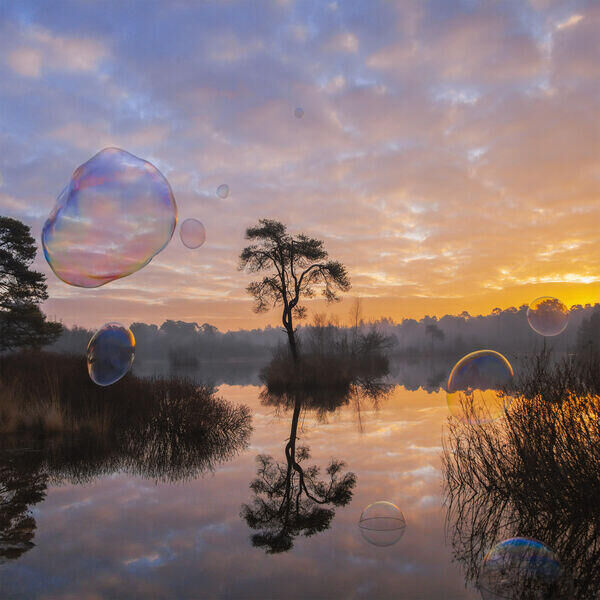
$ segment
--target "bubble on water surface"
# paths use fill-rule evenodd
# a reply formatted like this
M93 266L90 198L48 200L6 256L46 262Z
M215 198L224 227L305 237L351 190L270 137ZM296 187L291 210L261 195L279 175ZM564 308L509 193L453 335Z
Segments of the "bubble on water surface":
M104 325L94 334L87 347L87 362L90 378L97 384L103 386L111 385L123 377L130 369L134 359L135 347L135 339L133 333L121 324L112 322Z
M563 332L567 326L569 317L569 311L566 305L557 298L546 296L535 299L529 306L527 312L527 317L529 324L533 330L542 335L547 337L557 335Z
M217 195L222 199L224 199L228 197L230 192L229 186L226 184L222 184L218 186L217 191Z
M483 600L494 600L498 599L519 600L526 598L538 599L563 598L558 592L562 571L560 563L554 552L546 545L536 540L518 537L502 541L486 554L480 572L477 584Z
M180 238L183 244L188 248L195 249L203 245L206 239L206 233L204 225L196 219L192 218L188 218L180 225Z
M46 259L56 275L68 284L89 288L97 287L131 274L148 264L169 242L176 226L177 210L173 194L167 180L152 164L118 148L106 148L75 170L70 181L58 197L56 205L42 229L42 243Z
M294 111L294 116L299 119L303 118L304 114L304 109L300 107L296 107Z
M382 547L390 546L398 542L404 534L406 527L406 521L400 509L393 503L386 501L378 501L367 506L362 513L359 522L359 527L362 537L368 542L374 545Z
M512 367L508 360L501 354L492 350L481 350L469 354L458 361L452 370L448 380L447 389L447 399L449 408L452 415L461 420L481 422L489 421L499 418L510 404L512 398L504 392L504 388L510 384L513 378L514 372Z

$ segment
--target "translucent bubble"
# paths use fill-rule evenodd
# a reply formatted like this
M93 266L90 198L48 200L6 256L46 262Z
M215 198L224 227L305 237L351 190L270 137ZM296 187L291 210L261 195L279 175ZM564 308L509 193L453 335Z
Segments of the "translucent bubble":
M169 183L153 165L120 149L107 147L75 170L69 183L58 197L56 206L43 227L42 240L45 257L56 275L68 284L89 288L97 287L135 272L150 262L170 241L177 222L177 209Z
M303 108L299 107L296 107L294 111L294 116L299 119L304 117L304 112Z
M229 186L226 184L222 184L218 186L217 190L217 194L220 198L224 199L227 198L230 192Z
M514 373L511 364L502 354L491 350L480 350L467 355L457 362L450 375L447 386L447 397L448 405L452 415L460 420L483 422L496 419L502 415L511 402L512 398L503 392L503 388L511 383Z
M384 501L378 501L367 506L362 513L359 522L359 526L362 537L368 542L374 545L382 547L390 546L398 542L404 534L406 527L406 521L401 511L397 506L390 502Z
M206 233L204 225L199 221L190 217L182 223L180 227L180 237L182 242L187 248L194 249L203 245L206 239Z
M569 311L566 305L556 298L552 297L540 297L535 300L529 305L527 313L528 322L534 331L544 336L554 336L563 332L567 326L569 317Z
M97 384L103 386L111 385L123 377L130 369L134 359L135 347L135 339L131 331L120 324L114 322L103 325L94 335L89 342L87 350L87 362L90 378Z
M506 540L496 545L484 558L477 584L483 600L494 600L498 599L521 600L525 598L542 599L565 597L557 594L562 574L562 569L558 559L552 550L541 542L531 539L517 537Z

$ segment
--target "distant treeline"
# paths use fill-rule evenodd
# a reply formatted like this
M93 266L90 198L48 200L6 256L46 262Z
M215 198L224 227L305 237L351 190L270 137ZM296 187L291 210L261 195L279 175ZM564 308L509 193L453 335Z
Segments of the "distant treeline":
M441 318L427 316L420 320L404 319L400 324L386 318L371 322L356 320L353 326L342 325L338 319L317 315L311 324L298 327L298 340L327 336L334 331L347 337L366 336L373 331L387 338L388 354L409 360L432 356L460 357L468 352L488 347L513 357L541 350L545 339L531 329L527 320L527 304L518 308L496 309L489 315L470 316L466 311L458 315L447 315ZM280 345L285 344L286 338L281 328L268 326L263 329L222 332L208 323L201 324L181 321L167 320L160 326L133 322L131 329L136 339L136 356L140 359L168 360L174 366L193 367L204 361L262 359L267 358ZM600 349L600 304L571 307L568 328L559 336L546 338L546 344L556 352L574 352ZM94 332L80 327L66 328L58 341L51 346L51 350L80 354L85 352L89 340Z

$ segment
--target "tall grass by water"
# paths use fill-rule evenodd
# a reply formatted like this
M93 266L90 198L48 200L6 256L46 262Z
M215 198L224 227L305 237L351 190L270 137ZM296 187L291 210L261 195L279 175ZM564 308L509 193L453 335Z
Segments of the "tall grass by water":
M464 565L467 577L477 582L484 554L495 544L507 538L518 536L538 539L553 549L562 563L565 578L551 598L595 598L600 592L600 518L597 508L597 499L600 494L600 364L594 356L573 356L554 362L548 353L543 352L523 368L513 391L514 399L503 418L483 423L474 418L461 421L450 418L446 432L443 461L448 512L448 534L453 546L455 558ZM523 590L522 598L537 598L531 590Z
M236 405L218 396L214 388L180 378L140 378L130 373L110 387L99 387L89 379L85 359L81 357L39 352L6 355L0 358L0 429L3 447L11 446L12 440L20 447L27 438L35 448L43 441L43 457L48 471L58 478L84 479L119 469L149 477L172 480L187 477L212 468L216 463L229 459L246 446L252 429L250 409L244 405Z

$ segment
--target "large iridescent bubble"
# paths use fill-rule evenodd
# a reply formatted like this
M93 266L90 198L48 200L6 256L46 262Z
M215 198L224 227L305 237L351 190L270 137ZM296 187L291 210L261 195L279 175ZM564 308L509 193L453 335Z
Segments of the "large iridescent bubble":
M359 527L362 537L368 542L373 545L383 547L390 546L398 542L404 534L406 529L406 521L400 509L393 503L386 501L377 501L367 506L362 513L359 522Z
M557 335L563 332L567 326L569 318L569 311L566 305L556 298L547 296L536 298L529 306L527 312L528 321L533 330L542 335L547 337Z
M177 221L177 210L173 194L167 180L152 164L118 148L108 148L101 151L75 170L70 181L58 198L54 209L43 227L42 240L45 257L56 275L68 284L89 288L97 287L131 274L148 264L171 240Z
M134 359L135 349L135 339L131 330L118 323L112 322L104 325L96 332L89 342L87 350L87 362L90 378L97 384L103 386L111 385L123 377L130 369Z
M179 234L180 232L180 239L185 246L190 249L196 249L203 245L206 239L206 231L204 225L199 220L192 218L188 218L181 224Z
M490 350L480 350L467 355L457 362L449 377L447 387L447 399L449 408L452 415L460 420L482 422L494 420L500 417L513 399L505 391L506 387L510 385L514 374L513 368L507 359L500 353Z
M477 584L483 600L491 600L502 599L510 600L537 599L557 599L566 597L558 593L562 576L562 569L559 561L554 552L546 545L536 540L518 537L499 542L485 557L480 572Z

